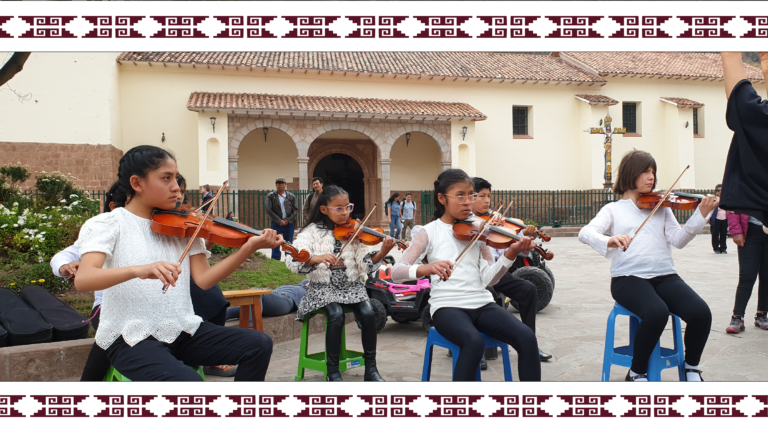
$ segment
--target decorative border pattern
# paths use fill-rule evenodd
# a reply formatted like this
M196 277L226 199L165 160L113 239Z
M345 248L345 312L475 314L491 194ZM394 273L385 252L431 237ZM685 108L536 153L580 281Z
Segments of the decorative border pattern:
M555 16L463 15L363 16L359 15L341 16L310 15L252 16L187 15L183 16L115 16L95 15L42 16L20 15L16 16L0 16L0 38L60 39L65 38L87 39L92 38L120 39L125 38L159 39L166 38L189 39L213 38L349 39L364 38L383 39L394 38L445 39L524 38L551 39L673 38L677 39L768 38L768 15L758 16L687 15L683 16L611 16L607 15ZM660 28L671 23L675 24L676 31ZM17 25L9 26L10 21L16 21Z
M768 417L768 395L498 395L346 395L6 395L0 395L0 417L117 417L121 418L168 417L261 417L282 418L321 417L398 418L402 417L443 418L508 417L573 418L604 417L619 418L688 417Z

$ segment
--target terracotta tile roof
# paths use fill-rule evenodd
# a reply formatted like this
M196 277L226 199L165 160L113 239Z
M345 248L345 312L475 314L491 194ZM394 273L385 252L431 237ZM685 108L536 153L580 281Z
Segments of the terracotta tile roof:
M188 110L213 109L244 111L261 111L291 113L362 114L380 116L409 116L434 118L462 118L478 120L486 119L485 115L466 103L461 103L383 99L292 95L281 95L242 93L217 93L195 92L190 95L187 105Z
M699 102L684 98L670 97L661 97L660 100L664 102L671 103L671 104L679 107L694 108L699 108L704 106L704 104Z
M607 96L601 95L596 95L578 94L574 96L578 99L588 103L591 105L601 105L599 104L608 105L614 105L618 104L618 101L614 99Z
M604 79L565 63L562 59L545 55L475 52L123 52L117 60L123 62L142 62L182 64L198 64L280 69L314 70L361 73L412 75L431 77L458 77L462 78L547 81L594 82L604 83Z
M641 52L564 52L559 55L572 58L602 75L613 74L629 74L690 77L709 78L723 78L723 71L719 53ZM763 80L764 78L761 70L753 66L745 64L747 76L750 80Z

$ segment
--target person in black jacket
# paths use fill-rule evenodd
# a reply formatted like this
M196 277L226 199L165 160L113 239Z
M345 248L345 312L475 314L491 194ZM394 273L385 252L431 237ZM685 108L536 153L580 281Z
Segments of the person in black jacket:
M720 208L754 217L764 225L768 225L768 101L762 99L747 78L740 53L721 52L727 101L726 121L728 126L734 133L726 162L721 195ZM764 77L768 77L768 52L759 53Z
M286 190L286 183L284 178L276 178L276 190L268 194L266 198L265 208L271 221L271 228L276 231L278 235L282 233L283 239L287 242L292 242L293 238L295 220L298 213L296 196ZM281 261L281 247L272 249L271 259Z

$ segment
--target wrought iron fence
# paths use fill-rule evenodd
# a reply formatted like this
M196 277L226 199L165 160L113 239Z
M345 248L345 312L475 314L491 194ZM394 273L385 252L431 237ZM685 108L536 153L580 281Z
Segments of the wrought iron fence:
M596 215L603 206L622 198L609 190L563 190L547 191L521 190L517 191L507 190L501 190L493 191L491 199L492 207L497 206L503 202L505 206L512 202L510 213L513 217L542 226L562 226L585 225ZM433 190L421 191L422 225L430 222L434 213L434 203ZM673 210L674 214L680 223L685 223L694 211L683 211ZM694 190L684 189L678 191L699 194L714 194L714 190Z

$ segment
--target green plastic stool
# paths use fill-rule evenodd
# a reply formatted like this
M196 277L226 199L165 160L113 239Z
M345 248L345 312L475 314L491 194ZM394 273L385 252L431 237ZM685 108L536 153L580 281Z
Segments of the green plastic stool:
M123 375L112 366L110 366L106 375L103 381L106 381L110 382L114 381L125 382L130 382L131 380ZM204 370L202 366L188 366L197 372L202 378L205 382Z
M326 322L325 327L327 332L327 317L323 310L318 310L305 315L303 319L299 358L297 375L295 376L295 380L299 381L304 378L305 369L315 370L324 373L324 378L327 378L326 355L325 351L311 354L308 354L309 323L313 315L318 314L323 314L326 318ZM345 328L342 326L341 343L341 349L339 361L339 370L343 371L358 367L364 366L364 360L361 352L354 351L346 349ZM352 310L342 305L345 314Z

